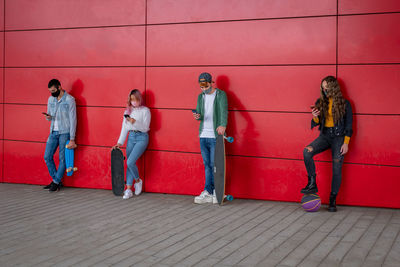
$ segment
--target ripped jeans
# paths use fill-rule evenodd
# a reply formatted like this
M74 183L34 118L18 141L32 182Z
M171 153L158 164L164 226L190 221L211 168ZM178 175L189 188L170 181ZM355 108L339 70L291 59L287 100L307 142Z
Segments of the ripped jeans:
M341 184L342 174L342 170L344 155L341 155L340 149L344 142L344 136L336 136L326 128L325 128L318 138L316 139L305 148L303 152L305 166L307 170L308 176L315 176L315 165L313 157L318 154L330 148L332 152L332 167L333 173L332 178L331 193L337 194L339 190Z

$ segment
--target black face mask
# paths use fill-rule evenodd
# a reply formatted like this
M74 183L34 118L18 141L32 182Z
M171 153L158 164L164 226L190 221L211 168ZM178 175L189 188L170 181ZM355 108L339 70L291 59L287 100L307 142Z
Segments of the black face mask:
M57 91L50 94L54 97L58 97L60 94L60 89L57 89Z

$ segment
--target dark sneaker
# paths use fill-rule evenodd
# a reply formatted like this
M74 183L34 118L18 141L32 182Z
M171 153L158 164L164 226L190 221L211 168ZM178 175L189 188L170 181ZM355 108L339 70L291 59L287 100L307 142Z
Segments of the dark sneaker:
M55 192L59 191L60 187L59 184L52 183L50 186L49 191L50 192Z
M47 190L50 189L50 188L53 183L52 181L51 183L43 187L43 189Z
M328 211L331 212L335 212L337 211L336 204L336 198L337 194L335 194L331 193L330 195L329 204Z
M47 190L50 189L51 185L55 182L51 182L51 183L43 187L43 189ZM63 185L62 186L62 182L59 183L59 188L61 189Z

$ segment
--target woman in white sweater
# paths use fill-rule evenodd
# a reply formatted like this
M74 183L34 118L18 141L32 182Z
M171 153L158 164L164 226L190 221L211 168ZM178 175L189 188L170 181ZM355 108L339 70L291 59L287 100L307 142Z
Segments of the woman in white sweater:
M128 100L128 105L125 111L122 126L121 133L117 143L112 149L119 149L124 143L128 133L128 139L126 148L127 166L126 182L127 188L124 193L123 199L128 199L133 196L132 190L133 180L135 180L134 188L135 190L135 195L139 195L142 190L142 181L139 176L139 172L136 163L147 147L149 140L148 132L151 118L151 114L149 109L143 105L142 96L139 90L135 89L130 92Z

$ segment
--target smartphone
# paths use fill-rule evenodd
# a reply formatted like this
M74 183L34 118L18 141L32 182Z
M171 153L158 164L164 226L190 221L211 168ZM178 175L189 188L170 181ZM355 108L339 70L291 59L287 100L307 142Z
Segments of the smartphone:
M126 118L129 118L129 114L124 114L125 119Z
M315 105L311 105L310 108L310 109L314 109L315 107Z
M192 113L197 113L197 110L196 109L192 109Z
M50 115L45 112L42 112L43 115L50 116Z

